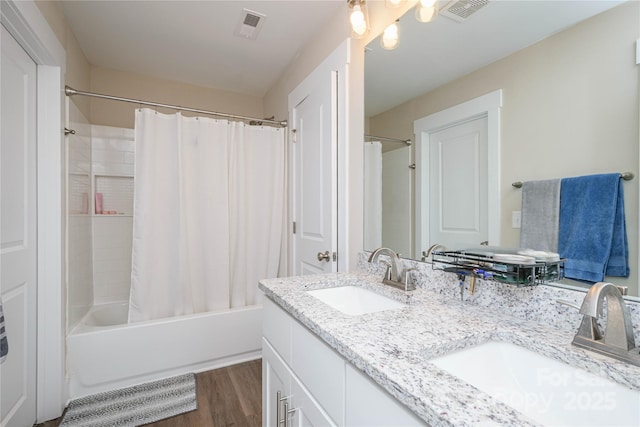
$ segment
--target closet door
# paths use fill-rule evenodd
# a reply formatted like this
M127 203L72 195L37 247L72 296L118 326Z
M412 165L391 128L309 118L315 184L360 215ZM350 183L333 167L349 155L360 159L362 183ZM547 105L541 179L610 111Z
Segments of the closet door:
M36 64L2 26L1 45L1 96L0 208L1 274L0 289L9 348L6 359L0 366L1 399L0 426L32 426L36 420L36 253Z

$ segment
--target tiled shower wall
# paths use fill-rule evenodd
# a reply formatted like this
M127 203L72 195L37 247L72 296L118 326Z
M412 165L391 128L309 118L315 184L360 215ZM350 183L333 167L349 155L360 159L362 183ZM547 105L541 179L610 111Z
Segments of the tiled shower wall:
M68 330L72 329L94 304L128 300L130 288L133 208L134 144L134 130L91 125L71 100L69 100L68 111L69 128L76 132L66 137L67 156L67 265ZM110 214L97 214L95 208L95 192L102 193L104 210Z
M75 134L68 135L65 139L67 146L67 186L66 190L67 198L67 263L66 267L67 277L68 327L70 331L86 313L93 303L94 298L93 289L92 232L92 218L90 214L90 207L89 198L91 194L91 128L88 121L72 101L68 99L68 118L69 128L75 130Z
M107 211L111 214L102 214L96 213L93 217L93 281L94 303L97 304L128 300L130 288L133 210L133 185L135 150L133 130L120 128L92 125L92 161L94 193L101 193L103 198L103 211ZM92 197L92 212L95 212L95 198Z

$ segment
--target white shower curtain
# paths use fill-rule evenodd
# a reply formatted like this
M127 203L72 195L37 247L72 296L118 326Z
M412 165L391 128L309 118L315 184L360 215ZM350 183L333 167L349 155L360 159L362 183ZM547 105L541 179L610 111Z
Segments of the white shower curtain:
M133 322L256 304L258 279L276 276L281 243L284 188L284 131L276 128L248 126L242 123L204 118L188 118L180 114L166 115L147 109L137 109L135 124L136 155L132 268L129 321Z
M381 142L373 141L375 142L365 142L364 149L364 250L372 250L382 246L382 146Z

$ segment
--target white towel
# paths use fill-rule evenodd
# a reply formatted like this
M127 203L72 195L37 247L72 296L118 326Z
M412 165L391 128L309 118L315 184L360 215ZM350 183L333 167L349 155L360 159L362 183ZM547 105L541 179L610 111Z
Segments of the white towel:
M558 239L561 179L556 179L524 182L522 189L522 211L520 245L523 248L554 252L558 252Z
M6 360L8 353L8 341L6 335L5 324L5 320L3 310L2 301L0 298L0 363L2 363Z

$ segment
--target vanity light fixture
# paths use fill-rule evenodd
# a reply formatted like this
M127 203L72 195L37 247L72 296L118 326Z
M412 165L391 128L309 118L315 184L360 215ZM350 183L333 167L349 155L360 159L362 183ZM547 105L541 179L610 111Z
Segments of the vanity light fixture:
M380 40L382 48L388 50L392 50L398 47L399 43L398 24L399 20L396 21L387 27L386 27Z
M419 0L419 1L416 7L416 18L419 22L426 23L431 22L436 17L438 13L437 0Z
M349 8L351 9L350 16L350 22L352 29L351 38L362 38L368 33L369 29L367 11L364 0L347 0Z

